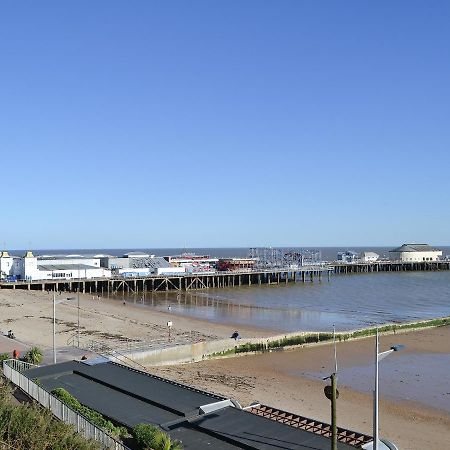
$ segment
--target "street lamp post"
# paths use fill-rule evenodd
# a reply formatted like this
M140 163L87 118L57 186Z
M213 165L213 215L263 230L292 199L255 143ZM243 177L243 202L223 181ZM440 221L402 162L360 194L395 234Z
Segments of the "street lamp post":
M56 364L56 298L55 291L53 291L53 363Z
M56 292L57 291L53 290L53 363L56 364L56 335L56 304L62 303L65 300L59 300L57 303L56 298ZM69 301L74 299L74 297L70 298L65 299Z
M390 355L392 352L402 350L404 347L404 345L394 345L388 350L384 352L379 353L379 338L378 327L376 330L375 358L375 369L374 392L373 419L373 450L379 450L379 386L379 361Z
M330 379L331 385L325 386L324 391L325 395L331 402L331 450L337 450L337 400L339 396L339 392L337 389L337 362L336 347L335 330L335 326L333 323L333 330L334 352L334 372L328 377L324 378L324 380Z
M77 299L77 345L78 349L80 346L80 292L79 294L80 288L80 265L78 265L78 280Z

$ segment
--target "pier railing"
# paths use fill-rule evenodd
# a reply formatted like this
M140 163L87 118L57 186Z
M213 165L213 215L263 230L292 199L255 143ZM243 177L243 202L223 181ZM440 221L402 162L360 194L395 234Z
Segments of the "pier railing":
M103 449L114 450L130 450L125 445L95 425L86 418L62 402L56 397L41 387L33 380L26 376L22 372L35 366L30 364L15 360L7 360L3 362L3 372L5 377L36 401L44 407L50 410L56 418L66 423L74 426L75 430L87 439L92 439L101 443Z

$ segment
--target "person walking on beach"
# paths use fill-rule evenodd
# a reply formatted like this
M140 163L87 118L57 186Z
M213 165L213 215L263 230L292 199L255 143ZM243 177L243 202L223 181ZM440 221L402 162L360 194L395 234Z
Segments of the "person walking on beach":
M237 330L235 331L234 332L231 337L232 338L236 340L240 339L240 337L238 332Z

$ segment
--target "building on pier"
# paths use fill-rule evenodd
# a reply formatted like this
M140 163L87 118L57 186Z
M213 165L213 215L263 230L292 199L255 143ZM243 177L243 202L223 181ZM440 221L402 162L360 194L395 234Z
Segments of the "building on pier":
M14 276L14 257L12 256L5 250L6 251L0 252L0 280L4 280Z
M403 245L390 251L390 259L394 261L416 262L431 261L437 261L442 255L442 251L427 244L403 244Z
M182 253L184 254L173 256L168 256L164 257L171 267L178 268L185 268L185 271L191 273L215 273L219 260L218 258L213 258L208 255L197 255L193 253Z
M127 253L120 257L103 255L100 259L100 265L118 274L126 273L129 276L135 276L142 275L147 276L156 273L158 269L171 267L165 258L152 255L142 252L137 252L136 251Z
M245 271L252 270L255 266L258 260L254 258L220 258L218 264L218 271Z
M111 276L111 271L100 266L100 258L95 258L87 257L80 255L52 255L36 256L29 250L24 257L14 258L13 275L20 279L29 281L42 280L75 279L105 278Z
M337 261L339 261L347 263L353 263L359 260L359 255L356 253L352 251L346 251L344 252L339 252L337 255Z
M378 261L380 255L374 252L367 251L363 251L360 255L360 261L365 262L373 262Z

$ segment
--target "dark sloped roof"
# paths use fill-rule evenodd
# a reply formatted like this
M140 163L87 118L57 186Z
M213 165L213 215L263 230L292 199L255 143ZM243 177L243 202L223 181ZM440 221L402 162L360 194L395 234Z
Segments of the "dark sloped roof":
M50 391L57 387L63 387L73 395L82 403L116 422L131 428L140 423L149 423L159 425L169 433L172 438L182 440L185 450L221 450L244 449L267 450L328 450L331 442L327 437L265 418L240 409L229 406L200 416L198 407L224 400L224 397L219 396L139 371L111 362L102 362L92 365L77 361L70 362L30 369L23 374L33 379L38 378L42 387ZM338 450L352 450L353 446L339 442Z
M282 449L297 450L326 449L330 448L330 439L315 433L297 428L291 427L282 423L273 421L267 418L255 415L249 412L231 407L227 407L212 414L205 415L191 422L194 425L199 429L233 443L239 448L249 448L261 450L278 450ZM338 442L337 448L340 450L347 450L354 449L354 447L340 442Z
M402 244L404 245L389 251L392 252L424 252L437 251L441 251L438 249L434 248L427 244Z

